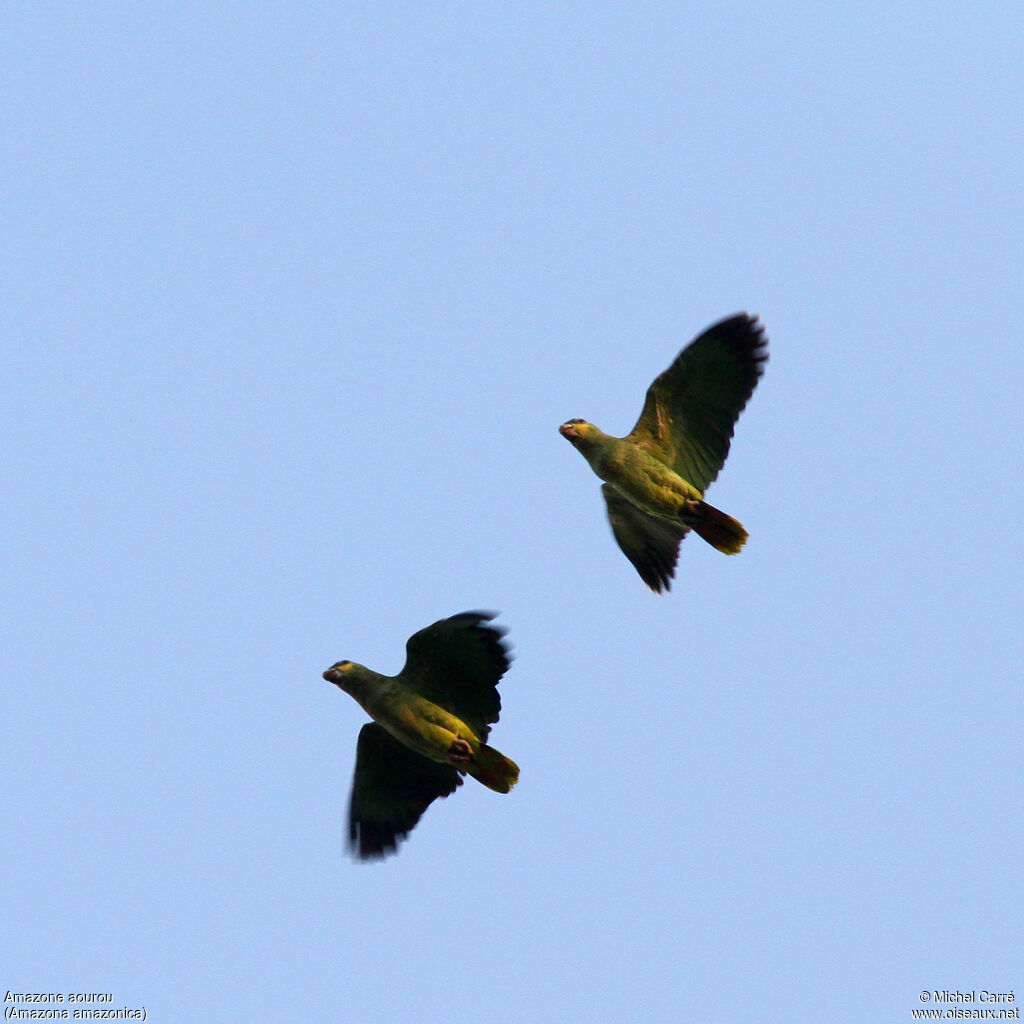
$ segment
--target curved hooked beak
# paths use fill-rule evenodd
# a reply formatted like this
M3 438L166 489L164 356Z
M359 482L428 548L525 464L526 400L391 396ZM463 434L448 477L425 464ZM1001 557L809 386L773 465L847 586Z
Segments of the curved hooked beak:
M579 436L576 425L568 422L563 424L559 427L559 432L562 436L571 441L578 439Z

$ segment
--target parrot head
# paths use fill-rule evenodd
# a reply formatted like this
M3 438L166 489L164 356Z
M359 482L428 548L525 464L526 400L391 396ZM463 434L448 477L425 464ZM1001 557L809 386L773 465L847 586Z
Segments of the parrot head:
M583 419L573 418L562 424L559 428L560 434L576 446L581 440L587 436L588 429L593 430L592 425Z
M351 694L354 687L362 677L362 666L347 660L341 660L322 673L326 681L333 683L346 692Z

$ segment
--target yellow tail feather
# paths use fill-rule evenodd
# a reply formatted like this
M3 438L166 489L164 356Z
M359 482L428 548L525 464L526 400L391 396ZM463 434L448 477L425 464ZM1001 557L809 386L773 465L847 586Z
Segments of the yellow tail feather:
M719 551L731 555L738 553L748 538L747 530L737 520L705 502L700 502L692 519L686 522L697 534Z
M465 768L466 772L487 787L499 793L508 793L518 780L519 770L517 765L497 750L485 744L481 744Z

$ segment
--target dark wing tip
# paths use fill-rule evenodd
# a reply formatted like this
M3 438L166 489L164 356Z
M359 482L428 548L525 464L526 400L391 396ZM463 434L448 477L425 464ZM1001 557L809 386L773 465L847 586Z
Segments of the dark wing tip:
M655 572L648 570L637 569L644 583L656 594L660 595L671 590L671 578L666 578Z
M509 669L512 659L510 645L505 638L508 632L508 628L500 625L484 625L492 622L499 613L494 611L472 610L452 615L449 621L459 622L464 619L472 631L481 639L496 662L503 665L502 676Z
M670 591L676 568L678 557L678 544L674 547L669 558L669 550L659 548L657 544L649 540L643 550L633 563L645 584L656 594Z
M730 350L739 365L749 370L758 378L763 372L764 366L768 359L768 339L765 333L765 329L757 314L742 312L719 321L708 329L704 334L713 334Z
M396 832L388 828L362 822L351 822L349 830L348 845L350 853L358 860L363 861L379 860L396 851L399 840L405 838L407 832Z
M666 565L658 552L652 548L648 548L644 553L642 562L638 560L636 567L639 574L647 586L657 594L670 591L675 569L675 565Z
M456 622L465 621L469 628L479 628L504 635L507 630L500 626L485 626L484 623L491 623L499 613L495 611L483 610L469 610L449 616L449 621Z

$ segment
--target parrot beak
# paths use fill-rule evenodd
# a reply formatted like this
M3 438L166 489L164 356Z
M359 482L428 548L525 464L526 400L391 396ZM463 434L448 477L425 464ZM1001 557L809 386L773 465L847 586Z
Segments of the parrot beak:
M565 423L559 427L559 432L562 436L571 441L578 437L578 434L575 425L570 423Z
M333 667L323 672L323 678L327 681L339 685L342 675L342 673L335 668Z

